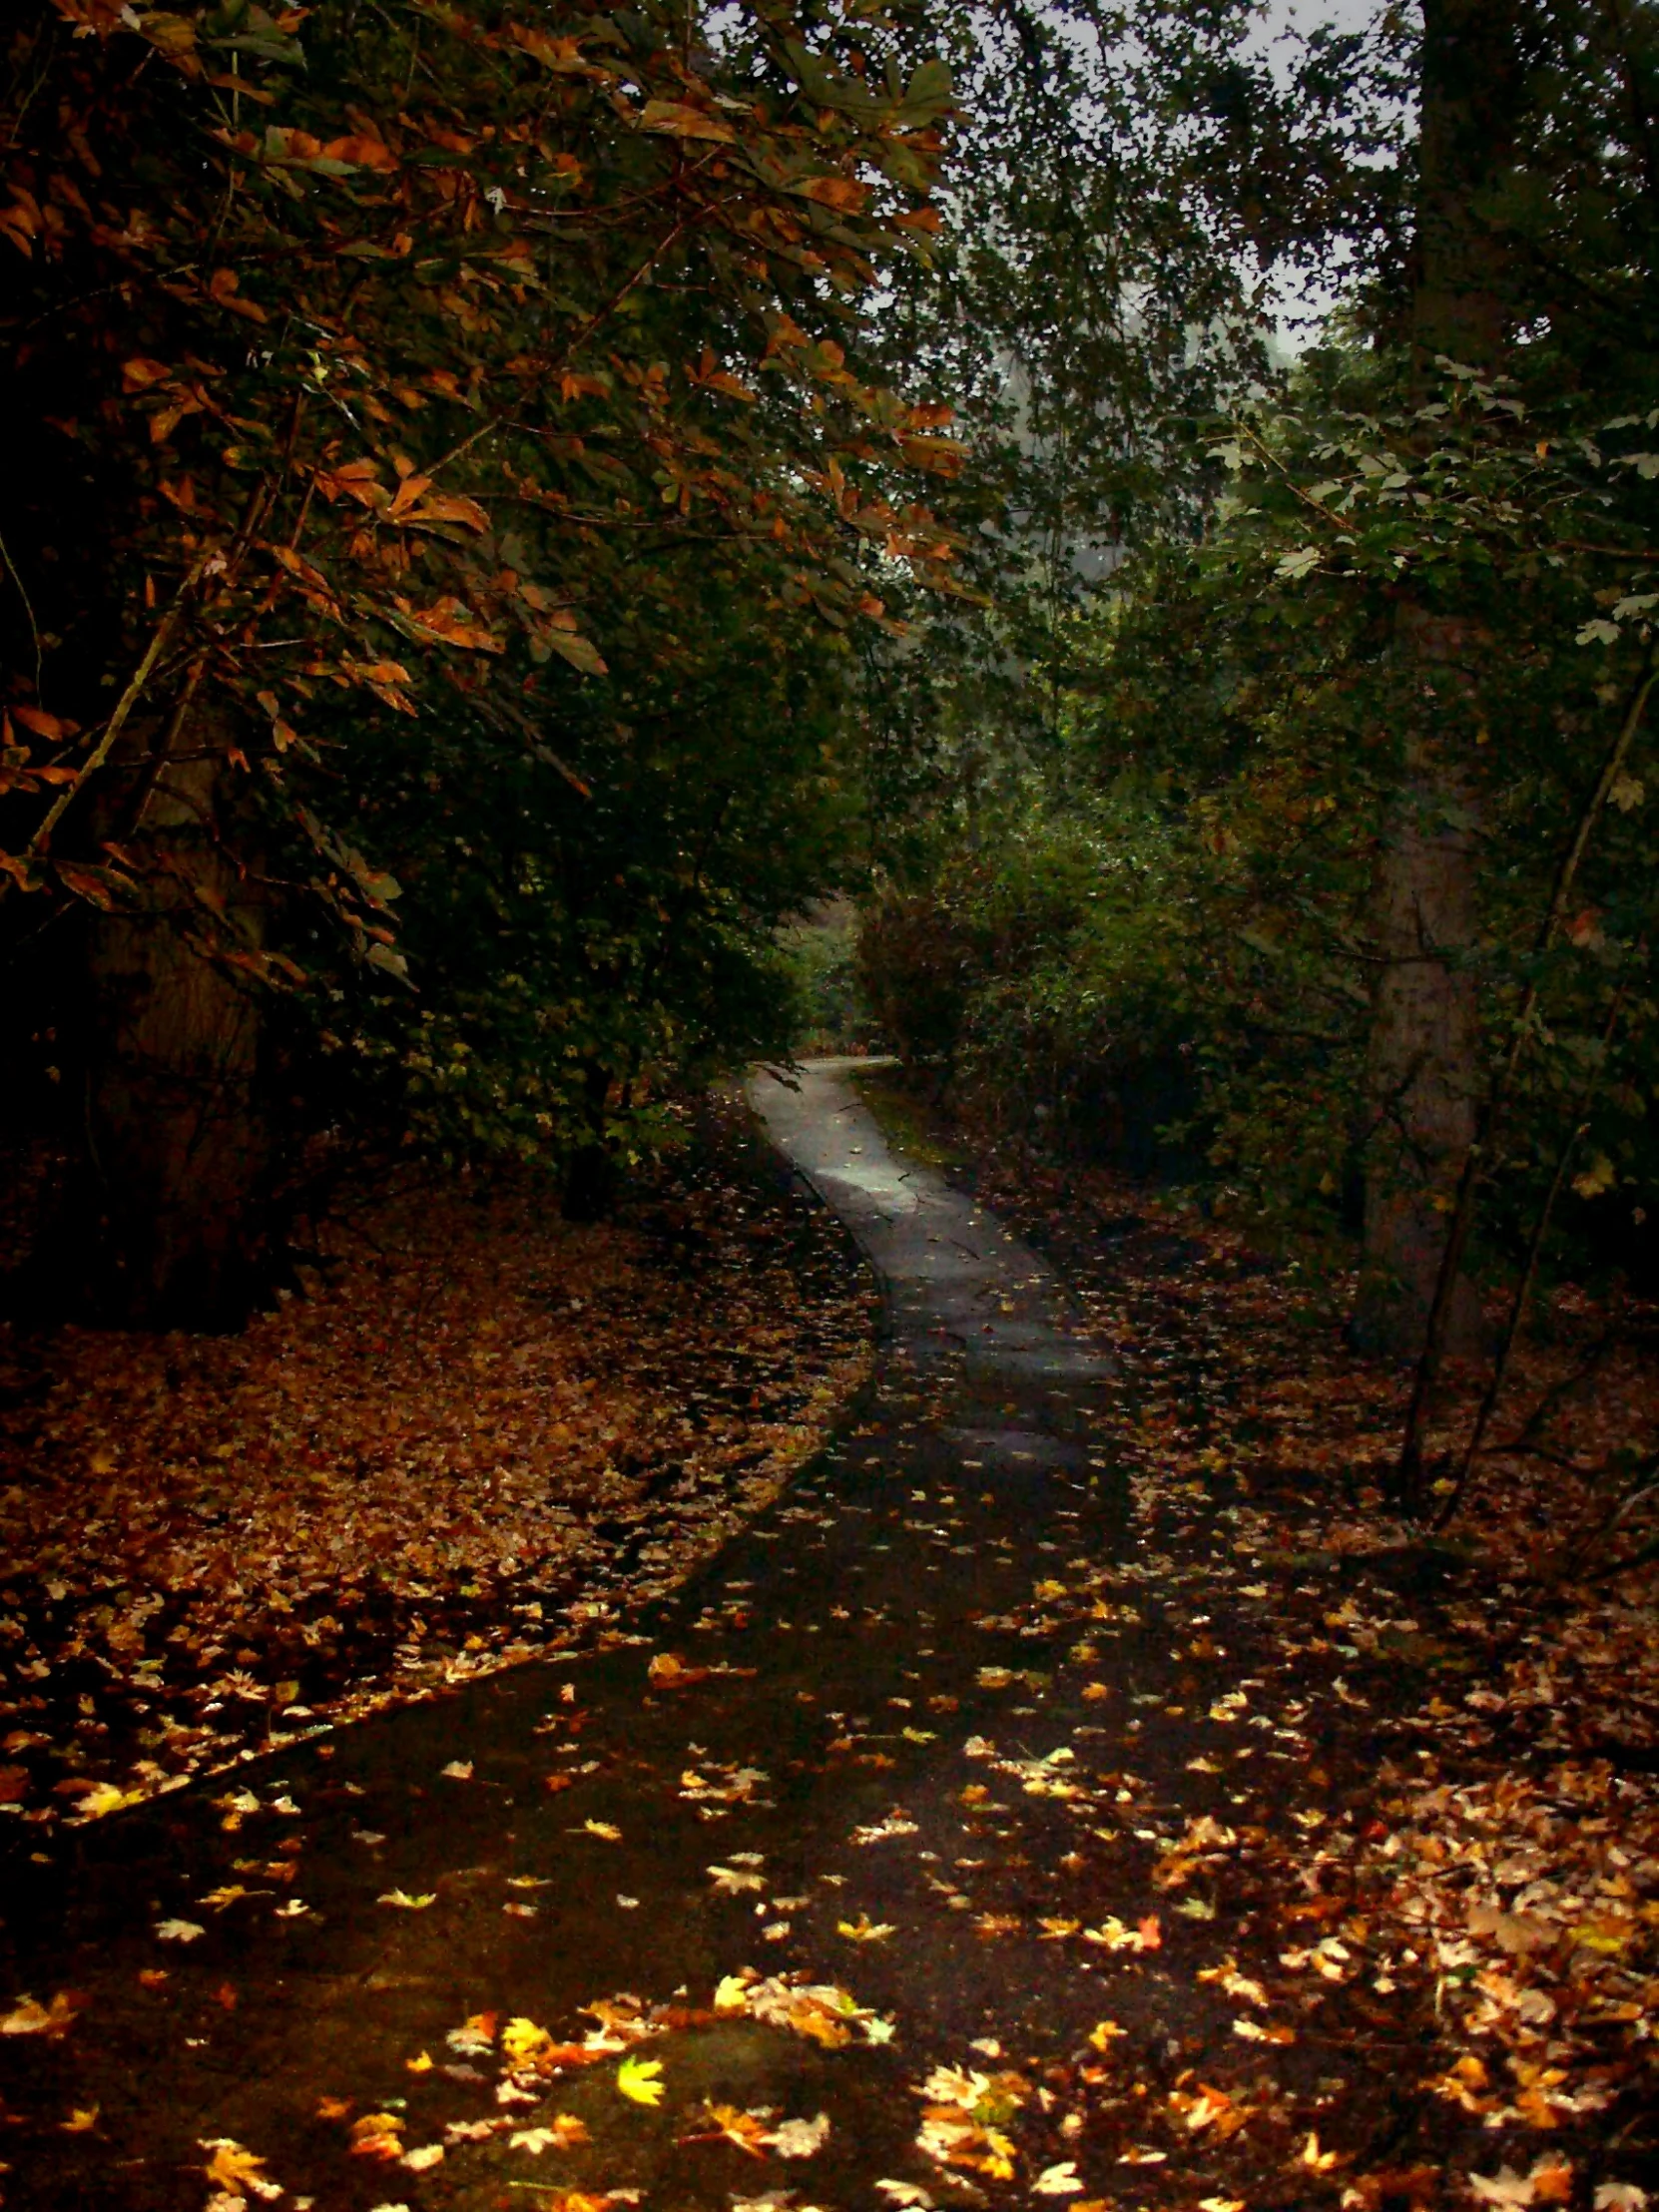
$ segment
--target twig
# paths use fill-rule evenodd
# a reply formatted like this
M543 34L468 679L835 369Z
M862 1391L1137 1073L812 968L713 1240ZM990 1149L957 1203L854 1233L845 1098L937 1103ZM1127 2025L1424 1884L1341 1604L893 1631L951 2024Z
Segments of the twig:
M684 233L692 220L689 214L677 222L615 293L598 308L573 334L558 357L546 365L546 373L554 373L568 364L582 344L606 321ZM503 418L493 417L432 464L428 473L434 476L480 441L503 426Z
M1436 1531L1445 1527L1459 1509L1469 1484L1473 1463L1500 1396L1536 1277L1544 1242L1572 1156L1588 1125L1584 1119L1604 1070L1626 997L1626 986L1622 981L1614 995L1602 1033L1600 1056L1585 1077L1571 1117L1571 1126L1559 1153L1552 1179L1532 1230L1524 1266L1514 1294L1504 1334L1474 1423L1445 1504L1432 1523ZM1633 959L1640 964L1646 957L1645 934L1634 950Z
M192 565L159 624L146 651L123 692L96 747L70 784L62 790L26 848L32 856L43 852L53 830L90 778L104 765L181 618L187 597L199 580L212 555L204 554Z
M1475 1201L1499 1124L1530 1035L1541 987L1536 969L1523 996L1505 1063L1488 1090L1473 1140L1464 1156L1397 1462L1394 1486L1403 1510L1414 1515L1421 1501L1423 1444L1429 1400L1442 1362L1453 1297L1473 1223ZM1654 648L1650 647L1634 694L1558 868L1550 902L1536 938L1535 953L1539 961L1556 939L1588 841L1631 749L1656 680Z
M207 661L207 649L202 649L192 656L172 714L154 748L128 810L128 818L120 832L123 839L133 834L141 828L162 774L173 754Z
M26 588L3 538L0 538L0 557L21 598L28 621L34 648L35 668L35 687L37 700L44 706L41 696L43 665L41 638L34 611Z

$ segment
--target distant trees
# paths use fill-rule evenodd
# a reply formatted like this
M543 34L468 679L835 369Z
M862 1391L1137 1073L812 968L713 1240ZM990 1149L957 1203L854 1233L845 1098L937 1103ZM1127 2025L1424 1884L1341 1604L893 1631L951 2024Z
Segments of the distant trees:
M1494 0L1428 0L1418 22L1388 15L1367 36L1317 35L1289 72L1304 106L1266 78L1234 21L1175 9L1132 51L1196 90L1187 161L1159 172L1181 207L1210 215L1239 271L1248 251L1327 267L1347 301L1326 346L1252 394L1254 315L1243 284L1138 399L1139 453L1158 481L1114 514L1098 498L1079 511L1076 534L1115 535L1127 559L1104 588L1057 595L1051 623L1019 633L1029 711L995 743L959 686L953 698L972 777L941 780L930 839L870 931L867 953L890 1005L927 1004L963 1068L1015 1109L1048 1069L1046 1110L1110 1127L1112 1099L1157 1097L1225 1204L1364 1240L1358 1332L1376 1350L1438 1355L1478 1342L1477 1305L1460 1279L1482 1189L1487 1224L1518 1258L1546 1206L1608 1256L1640 1246L1657 1160L1648 1137L1651 908L1659 862L1642 760L1659 596L1654 539L1659 72L1652 11ZM1128 439L1100 400L1069 405L1057 369L1044 389L1065 434L1030 465ZM1118 204L1119 235L1132 242L1156 200ZM952 976L905 982L906 957L937 967L947 946ZM1049 355L1022 340L1027 376L1042 380ZM1010 529L1034 571L1045 546Z

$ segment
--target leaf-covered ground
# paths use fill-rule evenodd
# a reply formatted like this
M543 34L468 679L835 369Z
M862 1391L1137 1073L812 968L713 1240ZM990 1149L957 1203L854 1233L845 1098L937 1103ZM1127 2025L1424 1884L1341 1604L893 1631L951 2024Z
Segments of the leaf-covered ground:
M866 1366L873 1297L834 1224L794 1194L731 1117L633 1198L615 1227L560 1223L544 1187L416 1180L363 1195L323 1228L319 1264L241 1335L218 1337L79 1332L6 1345L0 1452L0 1811L27 1830L96 1817L239 1758L520 1658L669 1586L763 1501L812 1447Z
M1596 1545L1621 1463L1639 1468L1659 1434L1653 1317L1629 1310L1609 1343L1606 1314L1567 1291L1522 1357L1465 1508L1442 1543L1426 1543L1382 1510L1409 1378L1355 1357L1306 1281L1253 1255L1245 1241L1108 1174L1054 1170L957 1131L956 1162L983 1197L1056 1259L1097 1326L1124 1354L1131 1382L1106 1443L1134 1470L1138 1552L1091 1580L1092 1605L1035 1609L1082 1632L1091 1661L1162 1646L1165 1683L1149 1682L1119 1726L1148 1747L1124 1786L1149 1797L1150 1885L1211 1937L1216 1955L1199 1976L1235 1999L1240 2054L1171 2089L1158 2115L1176 2141L1237 2144L1213 2162L1220 2195L1285 2202L1284 2172L1268 2185L1251 2148L1299 2138L1309 2201L1326 2172L1364 2212L1442 2200L1636 2207L1659 2182L1659 1569L1606 1574L1618 1546ZM1466 1430L1482 1376L1453 1377L1434 1441L1449 1450ZM1318 2053L1317 2082L1291 2048ZM1092 1694L1115 1706L1109 1675Z
M1649 1755L1655 1661L1648 1591L1604 1595L1525 1580L1546 1496L1480 1527L1465 1554L1412 1543L1364 1496L1391 1410L1285 1276L1122 1188L1047 1186L1027 1167L979 1187L1053 1249L1123 1365L1116 1379L994 1352L998 1315L1062 1317L1056 1288L1015 1245L985 1287L984 1328L936 1330L912 1303L851 1425L683 1590L619 1613L554 1664L507 1670L66 1837L0 1930L0 2075L19 2206L239 2212L257 2200L327 2212L497 2212L530 2201L572 2212L1005 2212L1045 2197L1087 2212L1467 2212L1484 2204L1637 2212L1659 2193L1653 2024L1659 1992L1659 1809Z

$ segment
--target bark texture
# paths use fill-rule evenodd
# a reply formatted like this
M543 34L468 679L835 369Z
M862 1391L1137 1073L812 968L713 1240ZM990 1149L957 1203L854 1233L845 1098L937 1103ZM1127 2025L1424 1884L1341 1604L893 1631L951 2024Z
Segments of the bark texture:
M1371 930L1380 965L1373 1001L1369 1084L1375 1132L1367 1169L1364 1265L1354 1335L1367 1350L1402 1357L1423 1353L1459 1174L1477 1134L1482 1076L1476 987L1469 964L1476 943L1476 844L1468 782L1457 757L1464 625L1456 610L1408 602L1399 609L1394 641L1406 700L1401 777L1376 878ZM1441 357L1491 372L1500 365L1509 333L1507 252L1490 216L1513 148L1524 83L1518 19L1510 0L1424 0L1411 329L1413 380L1421 397ZM1452 1287L1432 1357L1476 1350L1480 1333L1479 1302L1465 1280Z
M255 1202L269 1153L257 1095L262 1027L257 985L221 955L258 945L264 931L260 886L230 861L216 834L216 810L223 801L224 755L199 716L194 739L144 769L137 835L164 848L168 866L148 877L152 887L143 906L96 916L87 948L94 1028L87 1069L86 1138L99 1204L93 1244L94 1302L113 1320L141 1326L212 1326L239 1319L257 1241Z
M1377 881L1374 938L1381 963L1373 1000L1369 1077L1373 1132L1366 1187L1365 1258L1355 1335L1365 1349L1393 1357L1415 1354L1423 1345L1460 1170L1478 1129L1479 1011L1474 980L1465 964L1475 929L1475 838L1466 798L1443 763L1419 745L1395 803ZM1465 1280L1454 1293L1445 1350L1474 1351L1480 1331L1479 1302Z

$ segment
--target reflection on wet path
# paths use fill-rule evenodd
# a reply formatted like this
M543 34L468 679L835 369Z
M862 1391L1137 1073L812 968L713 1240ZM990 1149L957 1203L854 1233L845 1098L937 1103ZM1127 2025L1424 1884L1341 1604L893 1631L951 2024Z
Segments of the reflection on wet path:
M1032 1596L1121 1540L1122 1498L1090 1447L1093 1407L1111 1365L1071 1324L1053 1280L991 1217L890 1151L831 1063L819 1063L796 1090L759 1078L751 1093L779 1145L847 1221L887 1285L892 1335L857 1424L692 1584L638 1622L596 1623L591 1651L525 1667L248 1767L237 1789L187 1793L82 1833L78 1867L42 1871L40 1897L8 1907L0 2008L70 1992L68 2032L15 2034L0 2052L12 2204L156 2209L269 2201L325 2208L522 2206L568 2198L685 2207L916 2204L1029 2176L1067 2146L1008 2137L1041 2124L1038 2070L1126 1997L1108 1984L1134 1966L1134 2004L1157 2006L1156 1981L1109 1946L1057 1974L1059 1915L1110 1912L1115 1837L1079 1788L1094 1730ZM920 2101L915 2085L947 2061L959 2076Z

